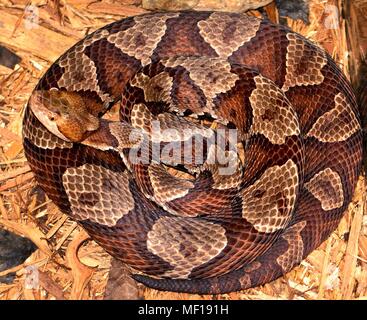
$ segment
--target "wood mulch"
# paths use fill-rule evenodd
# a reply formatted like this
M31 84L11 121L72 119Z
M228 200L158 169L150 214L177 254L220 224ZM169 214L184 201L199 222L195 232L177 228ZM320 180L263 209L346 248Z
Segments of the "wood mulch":
M95 242L91 241L80 227L57 209L37 186L23 153L21 131L23 110L34 86L53 61L78 40L102 26L121 18L146 12L137 0L114 1L110 0L97 1L93 0L0 0L0 44L15 52L23 60L12 69L0 65L0 226L32 240L39 247L22 265L0 272L0 276L15 271L17 279L11 284L0 284L0 299L103 299L110 265L110 257ZM365 212L365 179L361 175L353 200L335 232L298 267L281 278L264 286L239 292L214 296L204 296L155 291L148 288L144 289L144 299L301 299L367 299L367 216ZM353 1L357 7L351 8L355 19L346 22L341 14L342 0L311 0L310 25L286 18L290 27L322 45L331 53L347 75L352 71L352 79L356 75L358 67L349 67L348 58L352 56L356 62L361 57L355 53L367 43L350 42L360 28L365 28L366 22L360 26L355 24L360 11L367 13L367 0ZM36 266L39 271L39 286L33 287L26 281L31 276L29 266ZM279 20L278 13L273 3L265 8L271 20ZM333 14L338 12L335 29L330 29ZM260 15L259 11L253 11L249 14ZM347 35L347 26L353 32Z

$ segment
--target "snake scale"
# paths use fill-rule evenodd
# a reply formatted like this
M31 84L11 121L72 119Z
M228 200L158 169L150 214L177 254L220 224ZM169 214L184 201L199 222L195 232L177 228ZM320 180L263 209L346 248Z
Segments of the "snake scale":
M87 231L91 237L109 253L129 266L133 278L150 287L162 290L198 293L224 293L257 286L271 281L289 271L325 240L337 226L352 197L361 166L362 150L362 133L356 100L350 84L337 65L324 50L288 28L243 14L232 13L183 11L146 14L117 21L90 34L66 52L52 65L39 82L29 100L25 113L23 128L25 154L39 184L54 203ZM113 105L120 105L119 120L113 121L106 116Z

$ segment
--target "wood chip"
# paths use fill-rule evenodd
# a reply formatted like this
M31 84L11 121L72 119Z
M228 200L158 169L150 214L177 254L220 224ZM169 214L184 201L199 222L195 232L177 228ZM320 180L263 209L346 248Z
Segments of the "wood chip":
M343 268L342 281L341 294L340 298L345 299L351 299L353 295L353 291L355 282L355 278L354 275L357 262L358 248L359 237L362 225L364 208L366 199L364 190L363 189L362 198L362 202L355 207L353 219L346 252L344 270ZM364 189L365 185L364 183L359 183L362 184Z
M70 299L81 299L83 295L83 291L90 280L93 274L95 269L86 266L80 262L77 253L80 247L85 241L89 239L88 234L83 230L78 233L78 235L69 243L66 253L66 258L67 262L70 267L73 278L73 283L71 291Z

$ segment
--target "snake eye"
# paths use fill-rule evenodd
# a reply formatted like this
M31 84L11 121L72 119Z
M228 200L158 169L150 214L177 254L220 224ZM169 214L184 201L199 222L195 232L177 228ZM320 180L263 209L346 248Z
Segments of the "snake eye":
M52 117L49 117L50 122L51 121L55 121L55 117L54 116L50 116Z

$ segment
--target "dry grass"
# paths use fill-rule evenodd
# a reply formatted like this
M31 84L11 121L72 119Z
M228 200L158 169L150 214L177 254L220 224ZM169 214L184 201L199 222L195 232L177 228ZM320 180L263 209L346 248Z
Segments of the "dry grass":
M88 33L119 18L144 12L138 5L139 1L106 1L96 2L92 0L48 1L44 0L0 0L0 43L15 51L23 60L14 70L0 66L0 226L25 236L32 240L39 248L24 264L0 273L0 276L14 270L17 275L15 282L9 285L0 284L0 299L103 299L110 262L108 255L91 240L83 245L78 255L83 265L76 257L77 248L86 238L84 231L57 209L37 187L23 154L21 136L22 111L34 86L53 61L69 47ZM365 203L365 181L361 176L354 199L336 231L298 267L283 277L262 287L215 297L172 293L145 289L144 294L146 299L351 299L367 299L367 216L363 215ZM328 14L322 14L326 3L332 4L336 1L311 1L311 25L307 26L299 21L287 20L291 27L321 44L328 50L348 74L347 54L344 21L340 20L338 30L329 30L324 27ZM40 271L40 287L35 289L27 287L25 281L27 272L25 266L36 265ZM25 9L30 4L38 9L39 22L30 29L31 15ZM277 19L273 6L266 9Z

